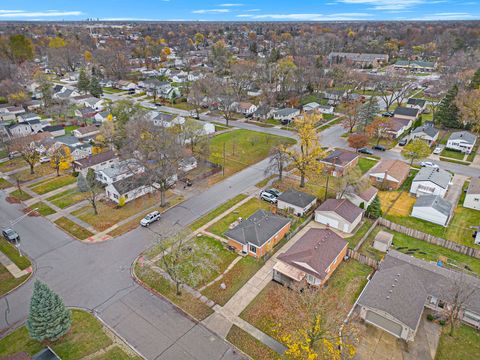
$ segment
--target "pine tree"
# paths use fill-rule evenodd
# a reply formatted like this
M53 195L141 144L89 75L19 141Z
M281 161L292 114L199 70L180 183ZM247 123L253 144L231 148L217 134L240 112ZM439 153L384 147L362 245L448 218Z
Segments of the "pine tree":
M435 114L434 121L441 124L445 127L450 128L461 128L462 124L458 121L459 117L459 110L455 102L456 97L458 93L458 88L455 84L447 93L441 102L436 113Z
M84 69L82 68L79 73L79 78L77 83L77 87L79 91L83 93L87 93L89 91L90 85L90 80Z
M474 74L471 81L469 85L469 88L473 90L476 89L480 89L480 67Z
M48 340L49 341L55 341L67 333L71 325L71 312L64 305L63 300L44 283L36 280L34 286L33 294L31 299L29 316L26 324L30 337L35 340L40 341Z
M372 202L368 207L366 211L367 216L371 218L376 219L382 216L382 212L380 200L377 194Z
M102 87L100 85L99 81L97 77L92 77L90 81L89 88L90 94L95 97L99 97L104 94L103 93Z

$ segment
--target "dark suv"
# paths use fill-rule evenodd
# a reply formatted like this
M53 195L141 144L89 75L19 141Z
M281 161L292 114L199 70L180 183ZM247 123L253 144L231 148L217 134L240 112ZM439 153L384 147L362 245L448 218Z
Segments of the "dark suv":
M14 243L18 243L20 240L20 238L17 232L14 230L10 228L5 228L7 229L2 229L2 234L5 239L10 242Z

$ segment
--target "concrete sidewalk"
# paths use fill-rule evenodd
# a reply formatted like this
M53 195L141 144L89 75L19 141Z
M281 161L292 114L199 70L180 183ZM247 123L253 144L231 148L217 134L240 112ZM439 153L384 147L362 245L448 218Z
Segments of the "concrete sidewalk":
M22 270L14 263L2 252L0 252L0 264L2 264L10 273L16 279L28 274L29 273L31 273L31 267L30 267L26 269Z

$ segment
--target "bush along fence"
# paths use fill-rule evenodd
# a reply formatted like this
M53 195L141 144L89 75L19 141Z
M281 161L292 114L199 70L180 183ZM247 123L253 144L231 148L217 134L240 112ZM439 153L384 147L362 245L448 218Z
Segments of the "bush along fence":
M462 254L470 256L475 258L480 259L480 249L476 249L463 245L441 238L428 234L422 232L417 230L406 227L382 218L379 219L379 224L388 228L392 230L415 238L420 240L452 250Z
M379 262L376 260L358 252L350 249L347 249L347 256L358 261L359 262L373 268L373 269L377 270L378 268Z

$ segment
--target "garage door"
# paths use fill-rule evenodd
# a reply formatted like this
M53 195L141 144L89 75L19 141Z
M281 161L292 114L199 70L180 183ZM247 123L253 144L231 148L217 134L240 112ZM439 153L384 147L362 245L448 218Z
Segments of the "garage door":
M402 330L402 325L399 324L376 313L371 311L367 311L366 317L366 321L371 323L376 326L381 328L395 336L399 337L400 339Z
M340 223L336 220L322 215L317 214L316 217L316 221L322 224L328 225L334 228L338 228L339 224Z

